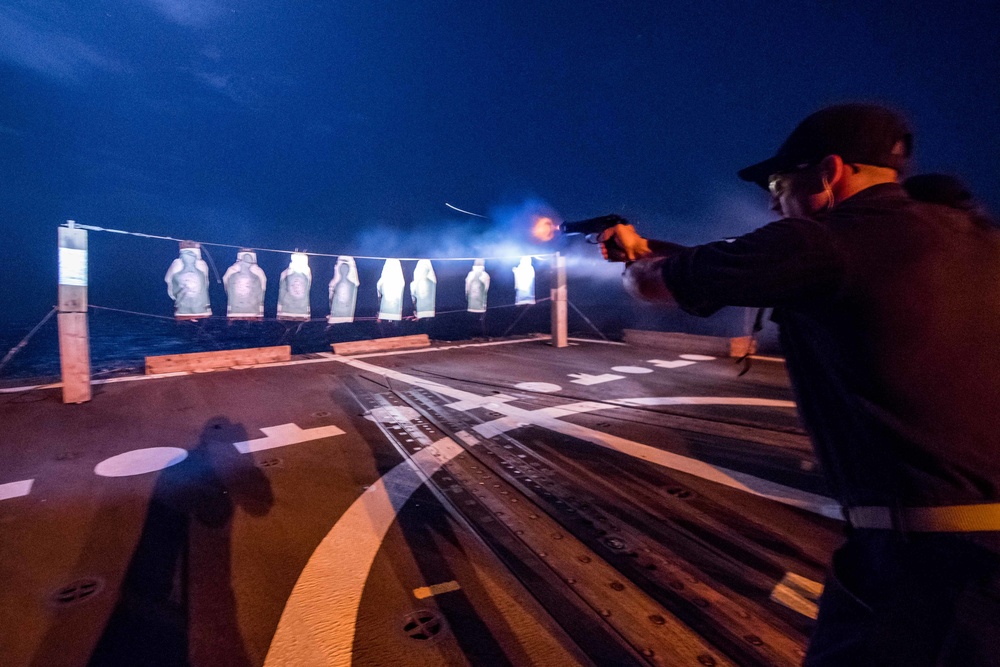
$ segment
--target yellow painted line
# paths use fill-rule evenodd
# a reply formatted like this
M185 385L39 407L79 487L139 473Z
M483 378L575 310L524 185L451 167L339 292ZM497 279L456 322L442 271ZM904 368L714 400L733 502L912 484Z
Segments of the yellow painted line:
M461 587L455 580L424 587L420 587L413 590L413 594L416 599L424 599L438 595L459 590Z

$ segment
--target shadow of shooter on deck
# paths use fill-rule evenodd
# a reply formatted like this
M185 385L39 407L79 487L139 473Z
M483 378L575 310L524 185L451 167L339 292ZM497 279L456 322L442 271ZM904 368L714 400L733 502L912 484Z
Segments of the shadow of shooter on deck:
M89 662L92 667L118 665L166 666L189 665L224 665L238 667L253 664L246 652L238 624L236 600L231 582L231 533L236 507L255 517L267 514L274 502L269 480L250 458L237 453L231 443L249 440L245 427L218 416L206 422L198 443L183 462L160 471L137 546L121 585L119 599Z

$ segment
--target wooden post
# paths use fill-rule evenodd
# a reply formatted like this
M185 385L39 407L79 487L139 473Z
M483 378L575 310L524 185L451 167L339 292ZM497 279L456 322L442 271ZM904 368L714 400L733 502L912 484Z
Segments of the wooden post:
M74 221L67 221L67 226L58 228L59 261L58 322L60 358L64 403L81 403L91 400L89 344L87 316L88 307L87 290L87 231L76 228Z
M566 266L565 257L556 252L554 270L552 274L551 297L551 326L552 346L559 348L567 347L568 326Z

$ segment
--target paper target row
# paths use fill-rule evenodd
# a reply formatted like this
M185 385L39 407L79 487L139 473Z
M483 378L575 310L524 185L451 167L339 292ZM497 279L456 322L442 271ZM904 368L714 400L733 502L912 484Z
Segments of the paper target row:
M171 263L165 276L168 294L173 301L175 316L184 319L211 317L212 313L208 290L209 281L208 264L202 259L200 247L181 247L178 258ZM234 319L263 319L267 277L257 263L256 253L251 250L239 250L235 263L227 269L222 279L227 297L227 317ZM310 294L312 278L308 254L293 253L288 267L280 274L277 313L279 319L306 320L311 319ZM333 324L354 322L358 292L361 287L354 257L339 255L328 291L329 309L328 322ZM379 303L378 320L401 320L406 284L400 259L386 259L376 286ZM421 259L417 263L409 284L410 299L417 319L434 318L437 280L431 260ZM484 260L476 260L464 281L468 312L482 313L486 311L490 277L486 271ZM515 305L535 304L535 273L530 257L522 257L515 268Z

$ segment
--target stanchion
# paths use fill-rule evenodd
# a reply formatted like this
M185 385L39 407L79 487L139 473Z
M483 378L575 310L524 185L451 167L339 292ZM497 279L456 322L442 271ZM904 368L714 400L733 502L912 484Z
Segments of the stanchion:
M87 268L88 247L87 231L76 228L74 221L69 220L67 226L58 228L59 262L58 310L58 326L61 372L64 403L82 403L91 400L91 386L88 325Z
M566 264L565 257L558 253L554 257L554 269L552 273L551 296L552 306L551 315L551 345L557 348L568 347L568 326Z

